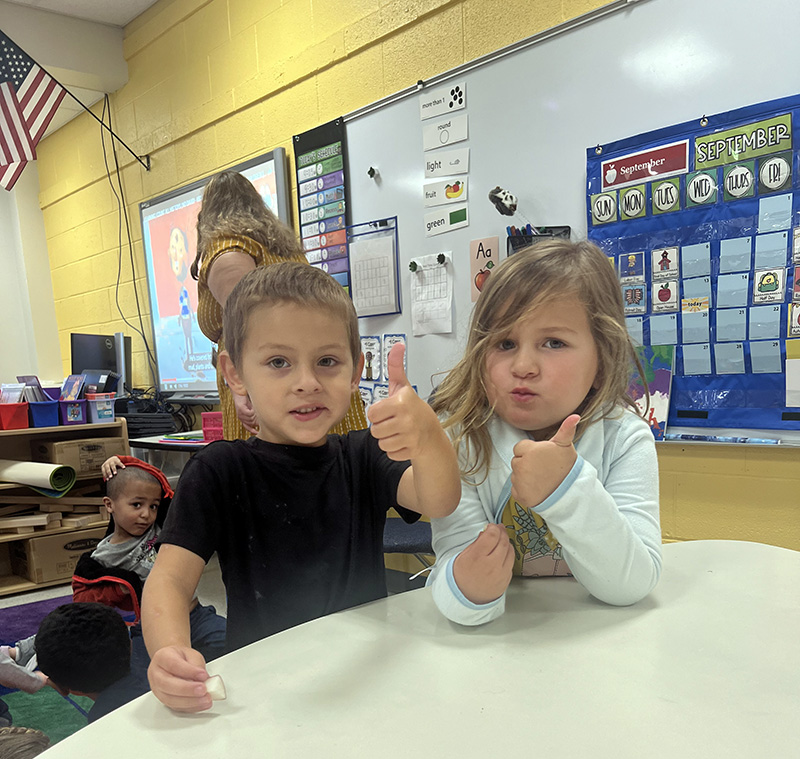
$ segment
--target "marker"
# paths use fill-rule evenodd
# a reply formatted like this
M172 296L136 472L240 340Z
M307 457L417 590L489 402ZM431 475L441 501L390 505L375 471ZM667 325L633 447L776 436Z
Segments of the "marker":
M725 436L666 433L665 440L676 441L716 442L729 443L762 444L779 444L782 442L778 439L768 439L744 437Z

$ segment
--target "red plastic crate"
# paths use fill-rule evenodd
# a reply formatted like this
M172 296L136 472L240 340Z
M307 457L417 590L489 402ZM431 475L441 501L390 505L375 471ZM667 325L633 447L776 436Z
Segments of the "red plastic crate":
M223 439L223 427L222 412L201 412L202 421L203 439L207 441L219 440Z
M28 414L28 402L20 403L6 403L0 404L0 430L24 429L29 427Z

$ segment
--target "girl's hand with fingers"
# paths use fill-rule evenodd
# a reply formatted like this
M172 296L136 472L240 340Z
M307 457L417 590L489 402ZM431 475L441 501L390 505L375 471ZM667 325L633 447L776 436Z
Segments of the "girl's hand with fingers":
M524 440L516 444L513 450L514 454L511 464L512 495L518 503L527 508L533 508L548 498L558 487L570 471L578 458L573 443L577 425L580 421L579 414L572 414L564 420L556 433L551 439L542 441Z
M454 562L453 573L457 585L467 599L476 604L484 604L496 600L505 592L511 580L514 561L514 551L504 526L492 523L487 525L473 542L458 555Z

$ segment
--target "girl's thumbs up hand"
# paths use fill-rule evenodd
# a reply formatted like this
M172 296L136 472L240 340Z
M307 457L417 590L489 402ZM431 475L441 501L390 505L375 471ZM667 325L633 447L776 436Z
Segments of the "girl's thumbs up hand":
M577 456L573 443L577 426L580 421L579 414L572 414L566 418L551 439L542 441L524 440L516 444L511 465L512 496L523 506L530 508L537 506L549 497L565 479L575 463Z

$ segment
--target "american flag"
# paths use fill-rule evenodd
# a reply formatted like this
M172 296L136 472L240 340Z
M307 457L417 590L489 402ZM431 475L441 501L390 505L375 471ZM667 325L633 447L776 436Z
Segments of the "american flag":
M36 157L35 150L67 91L60 85L12 41L0 31L0 186L10 191L28 162Z

